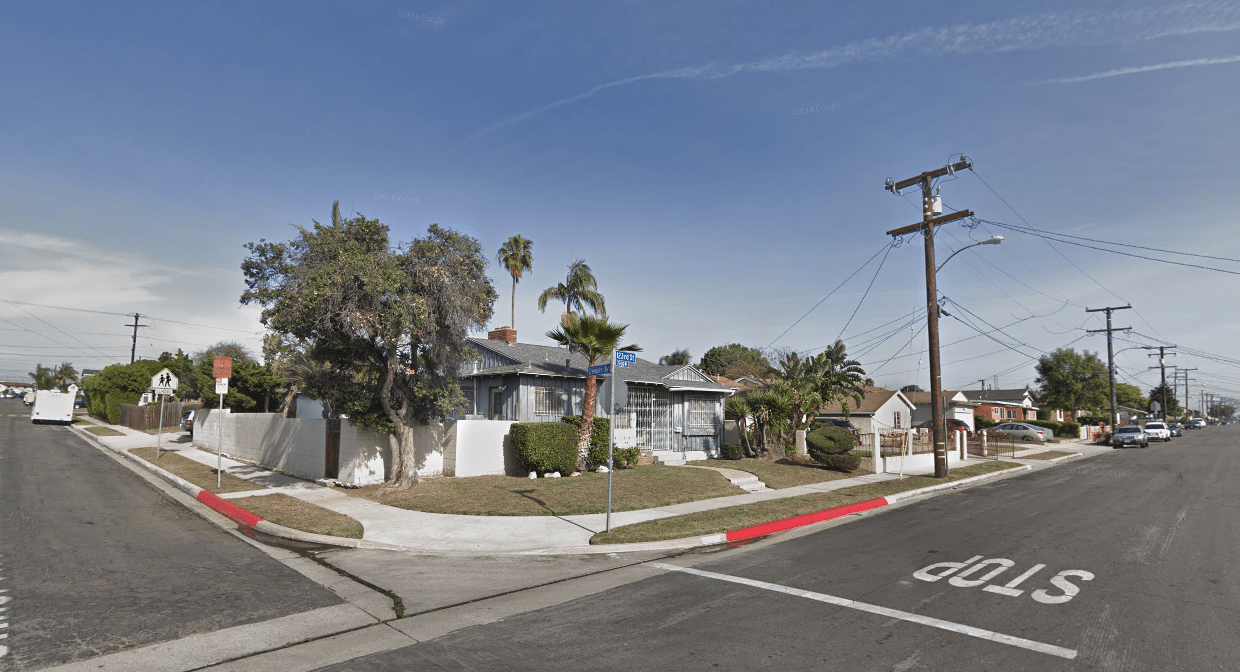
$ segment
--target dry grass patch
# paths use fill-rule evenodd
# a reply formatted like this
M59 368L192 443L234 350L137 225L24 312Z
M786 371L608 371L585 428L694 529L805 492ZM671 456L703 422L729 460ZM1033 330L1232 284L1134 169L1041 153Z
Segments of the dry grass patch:
M81 429L97 436L124 436L124 433L105 426L93 425L95 426L84 427Z
M273 523L296 530L316 534L357 539L361 539L364 531L363 525L351 517L282 493L259 495L230 500L230 502Z
M768 488L780 489L841 479L859 475L866 472L845 473L831 470L818 464L796 462L785 458L775 461L758 458L744 458L740 460L714 459L691 461L692 465L726 468L752 473L765 483Z
M383 486L373 485L358 489L341 489L342 492L399 508L436 513L507 516L570 515L602 513L606 511L607 474L587 473L580 476L554 479L501 476L482 476L463 478L437 478L415 484L407 490L380 497L376 492ZM613 511L630 511L743 493L715 471L657 465L645 465L613 472Z
M221 479L221 488L216 487L216 468L189 459L167 449L161 450L158 459L155 455L156 451L154 447L133 448L129 452L189 482L214 494L264 489L262 485L258 485L224 472Z
M1023 456L1018 459L1046 460L1073 455L1075 453L1055 450L1051 450L1035 454Z
M993 461L981 464L952 469L947 479L918 476L851 487L829 492L774 500L707 511L633 524L614 529L609 533L596 534L591 540L590 544L615 544L666 540L720 533L869 500L888 495L1020 466L1009 462Z

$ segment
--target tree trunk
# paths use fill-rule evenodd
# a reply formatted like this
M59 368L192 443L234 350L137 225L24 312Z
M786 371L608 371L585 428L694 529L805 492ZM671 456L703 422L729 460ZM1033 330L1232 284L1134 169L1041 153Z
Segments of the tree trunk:
M514 274L513 281L511 315L511 328L515 330L515 295L516 281L516 277Z
M597 385L596 376L587 376L586 391L583 403L581 426L579 432L577 450L577 470L584 473L587 468L587 461L592 431L593 415L596 397L596 389Z
M392 455L392 470L387 484L376 493L382 495L395 491L407 489L413 484L420 481L418 473L413 428L409 426L401 421L389 436L389 443Z
M288 418L296 418L296 397L298 390L297 386L290 386L290 388L286 395L284 405L283 417Z

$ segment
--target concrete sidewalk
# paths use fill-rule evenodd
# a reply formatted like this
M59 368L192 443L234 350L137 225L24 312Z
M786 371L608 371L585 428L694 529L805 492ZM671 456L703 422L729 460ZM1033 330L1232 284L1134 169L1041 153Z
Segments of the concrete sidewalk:
M225 458L221 461L224 472L265 487L261 489L221 495L244 508L244 497L282 493L352 517L364 526L363 540L414 551L469 554L500 553L595 553L669 546L667 542L613 546L590 546L590 538L605 529L605 514L565 516L479 516L427 513L391 507L345 493L339 490ZM612 513L612 528L651 520L771 500L824 492L900 478L895 474L872 474L776 490L766 490L636 511ZM156 435L121 427L91 421L121 432L124 436L92 437L109 448L119 452L156 445ZM214 468L218 455L193 447L186 432L164 433L162 443L165 449ZM1036 466L1048 463L1043 460L1022 460L1019 456L1057 449L1089 456L1111 449L1083 444L1061 444L1055 447L1040 447L1019 451L1011 461ZM971 458L958 464L965 466L982 462Z

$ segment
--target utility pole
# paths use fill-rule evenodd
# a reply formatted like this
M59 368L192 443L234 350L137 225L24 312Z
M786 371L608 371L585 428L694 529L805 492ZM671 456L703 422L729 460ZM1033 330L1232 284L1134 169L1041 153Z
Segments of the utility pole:
M1131 309L1131 304L1120 307L1108 307L1096 309L1086 309L1086 313L1095 312L1106 312L1106 319L1107 325L1106 329L1092 330L1087 330L1087 333L1105 332L1107 336L1110 403L1110 419L1111 431L1114 432L1118 422L1114 356L1112 332L1130 330L1132 327L1112 328L1112 313L1118 310Z
M932 194L932 181L936 178L952 174L958 171L972 168L972 162L962 154L961 161L897 182L888 179L884 188L898 195L902 189L920 185L923 198L923 222L888 231L888 235L895 237L920 231L923 235L926 273L926 284L930 377L935 478L946 478L948 470L942 394L938 326L939 309L937 295L936 273L937 267L934 248L935 228L943 224L973 216L973 211L963 210L947 215L935 216L936 207L941 207Z
M139 327L148 327L148 325L139 324L139 319L141 315L138 313L133 313L134 323L131 325L127 324L122 326L132 326L133 332L131 351L131 364L134 363L136 355L136 345L137 331Z
M1167 399L1167 393L1168 391L1166 381L1165 370L1166 366L1165 361L1166 349L1173 349L1177 346L1156 346L1159 352L1159 365L1158 367L1161 371L1161 379L1162 401L1161 417L1164 423L1166 419ZM1155 346L1148 346L1148 349L1154 349ZM1146 356L1156 356L1152 353ZM1177 353L1170 353L1174 356ZM1152 369L1156 367L1148 367Z
M1185 391L1185 402L1184 409L1185 413L1191 416L1189 409L1191 402L1189 391L1189 372L1199 370L1195 368L1177 368L1176 375L1177 379L1182 374L1184 379Z
M985 390L985 379L979 379L979 383L981 384L981 389L984 390Z

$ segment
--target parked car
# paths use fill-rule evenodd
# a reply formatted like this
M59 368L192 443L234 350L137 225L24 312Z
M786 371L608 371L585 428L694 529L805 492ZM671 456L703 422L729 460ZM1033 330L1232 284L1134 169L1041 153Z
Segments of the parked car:
M1166 442L1171 440L1171 433L1167 425L1160 421L1151 421L1144 424L1144 430L1151 440L1158 440Z
M1207 424L1205 420L1201 418L1193 418L1187 423L1186 427L1193 429L1199 429L1205 427Z
M1183 437L1183 427L1178 423L1169 423L1167 426L1170 433L1172 437Z
M193 435L193 429L194 411L190 410L185 412L179 426L182 431L189 431L191 439Z
M1022 441L1039 442L1049 441L1053 434L1051 430L1026 423L1009 422L998 425L988 430L988 434L1002 436Z
M1128 425L1117 428L1112 437L1112 446L1117 448L1131 445L1134 446L1148 447L1150 438L1140 426L1134 425Z
M966 422L955 418L949 418L945 420L948 431L954 430L970 432L972 430ZM927 420L914 426L916 428L932 428L933 420Z
M815 424L828 424L843 428L851 432L854 436L858 436L858 432L851 422L845 419L827 418L820 418L815 421Z

